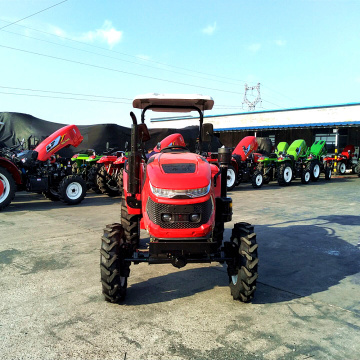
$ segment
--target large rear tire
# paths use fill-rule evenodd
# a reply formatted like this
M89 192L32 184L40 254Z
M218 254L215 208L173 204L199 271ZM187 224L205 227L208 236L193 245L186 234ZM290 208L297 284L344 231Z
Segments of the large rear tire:
M116 179L113 179L111 175L108 174L105 167L103 166L98 172L97 180L97 184L99 188L102 193L112 197L120 195L120 194Z
M0 167L0 211L9 205L13 199L15 195L16 189L16 184L12 176L8 170L4 168Z
M332 169L331 165L325 165L325 178L326 180L330 180L332 176Z
M253 226L247 223L236 223L232 231L231 242L231 253L233 257L233 260L228 262L228 273L230 290L234 300L239 300L243 302L249 302L253 298L256 287L256 280L258 276L257 270L258 266L258 262L256 237Z
M235 186L237 181L237 174L234 167L231 165L229 165L227 171L227 191L231 191Z
M83 200L86 195L87 188L85 180L81 176L77 175L68 175L60 182L58 190L60 200L65 203L69 205L74 205L78 204Z
M130 262L123 260L131 254L126 243L123 226L117 223L106 226L101 240L100 261L100 268L102 288L102 292L105 298L105 300L114 303L119 303L125 299L127 287L127 280L130 274Z
M101 192L97 183L97 179L98 173L100 166L100 164L95 164L89 169L87 181L88 183L88 187L91 189L96 193L100 194Z
M292 180L292 176L293 174L292 169L289 163L287 162L283 163L278 167L278 172L277 176L278 180L278 184L281 186L285 186L290 184Z

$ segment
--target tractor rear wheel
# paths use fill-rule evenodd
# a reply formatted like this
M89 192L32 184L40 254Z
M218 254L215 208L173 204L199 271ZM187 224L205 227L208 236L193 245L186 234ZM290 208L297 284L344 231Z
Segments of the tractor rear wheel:
M111 197L117 196L120 194L118 186L116 180L113 179L111 175L107 172L105 167L103 166L98 172L97 180L97 184L101 192Z
M278 184L281 186L289 185L291 183L293 174L292 168L288 162L284 162L286 163L282 163L278 168L278 172L277 176L278 180Z
M231 165L229 165L227 171L227 191L230 191L235 187L237 179L237 174L234 167Z
M256 280L258 276L257 270L258 266L258 262L256 236L254 232L254 227L247 223L236 223L232 231L231 244L233 260L228 262L228 273L230 290L234 300L239 300L243 302L248 302L253 298L256 287Z
M94 164L96 165L91 166L90 171L89 169L87 181L89 188L93 190L96 193L100 194L101 192L97 184L97 178L98 172L100 167L99 164Z
M15 195L16 189L16 184L12 176L8 170L4 168L0 167L0 211L10 204L13 199Z
M304 169L301 175L301 182L304 184L308 184L310 181L311 177L311 173L309 169L307 168L305 169Z
M138 248L139 244L140 234L140 215L133 215L128 213L125 197L123 192L122 196L121 207L121 225L123 225L126 242L131 245L132 251L134 251Z
M252 184L253 188L261 188L264 182L264 178L262 174L259 170L256 170L253 176L252 177Z
M105 298L105 300L114 303L119 303L125 299L127 287L127 282L130 272L130 262L123 260L131 254L126 243L123 226L117 223L106 225L101 241L100 260L100 268L102 287L102 292Z
M69 175L64 178L60 183L58 189L59 197L61 201L69 205L74 205L79 204L83 200L86 195L87 188L85 180L81 176L77 175Z
M122 194L123 190L123 173L124 169L122 169L124 168L120 169L119 174L117 180L118 185L120 194Z
M343 175L346 173L346 166L345 162L341 161L343 162L339 162L337 168L337 170L338 174Z
M307 169L309 169L311 177L311 180L315 182L319 179L321 171L320 163L318 159L314 159L309 162L307 166Z

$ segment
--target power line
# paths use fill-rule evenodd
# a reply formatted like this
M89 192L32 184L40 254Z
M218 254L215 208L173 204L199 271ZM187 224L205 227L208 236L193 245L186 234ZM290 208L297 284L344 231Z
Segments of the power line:
M28 38L47 43L62 47L63 47L83 52L88 53L107 58L113 59L119 61L146 67L158 70L160 69L161 70L173 73L187 76L191 76L195 78L203 79L208 80L215 81L227 84L235 85L239 85L232 82L231 82L220 80L213 79L200 76L194 75L163 68L161 68L145 64L142 64L138 62L128 60L120 59L117 57L101 54L92 51L81 49L74 47L42 39L41 39L24 34L20 34L15 32L4 30L4 32Z
M44 54L30 51L22 49L6 46L0 44L0 47L22 52L49 58L63 61L77 64L94 68L101 69L134 76L155 80L182 85L200 88L210 90L229 93L236 94L241 94L241 93L233 91L214 88L207 87L180 82L164 79L139 74L125 71L106 67L82 62L63 58L58 57Z
M10 23L0 28L0 30L1 30L12 25L17 23L21 21L36 15L49 9L59 5L69 0L64 0L60 2L49 7L32 14L16 21Z

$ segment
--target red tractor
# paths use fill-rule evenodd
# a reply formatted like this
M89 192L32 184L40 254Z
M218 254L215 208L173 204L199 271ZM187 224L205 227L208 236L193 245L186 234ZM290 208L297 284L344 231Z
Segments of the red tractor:
M151 138L145 123L145 111L189 112L198 111L200 120L199 143L201 152L202 136L203 111L212 109L214 103L212 97L197 95L168 95L150 94L136 97L133 102L134 108L142 109L140 125L136 119L135 114L131 112L132 123L131 134L131 150L124 168L124 186L121 205L121 222L105 226L101 242L101 254L100 263L102 290L106 301L118 303L125 299L131 263L137 264L143 262L150 264L170 263L179 269L189 263L208 263L215 262L226 263L231 293L234 299L247 302L253 298L256 285L258 262L256 236L251 225L243 222L235 224L230 239L223 242L224 224L232 220L232 200L228 197L226 188L227 170L231 157L230 149L220 148L218 154L220 167L209 163L201 154L191 153L185 146L176 144L162 148L158 153L146 158L144 143ZM149 236L146 249L140 246L140 228L146 230Z
M75 125L68 125L58 130L44 140L33 150L20 151L16 149L18 146L0 149L0 211L10 204L15 195L16 190L21 191L25 190L30 192L41 193L46 197L53 201L60 200L67 204L72 205L80 203L86 195L86 184L82 177L77 175L72 175L72 167L70 159L62 158L55 155L60 149L67 147L71 145L76 147L82 142L83 138L78 129Z
M326 157L322 160L325 162L331 162L333 163L337 162L337 174L344 175L346 172L346 170L351 170L353 174L354 173L355 173L356 162L355 147L354 145L347 145L343 150L337 157L337 159L336 160L334 156L330 157Z

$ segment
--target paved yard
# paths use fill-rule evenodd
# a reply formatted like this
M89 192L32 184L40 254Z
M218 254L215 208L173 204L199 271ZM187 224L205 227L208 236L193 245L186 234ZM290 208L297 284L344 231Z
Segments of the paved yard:
M169 265L132 265L127 300L122 306L104 302L101 292L99 261L100 239L104 225L119 221L119 199L90 193L81 205L72 207L50 202L35 194L18 193L10 207L0 213L0 340L0 359L172 359L360 359L360 178L350 175L327 182L322 178L316 183L304 185L297 181L284 189L275 184L254 191L250 184L242 184L231 192L234 206L233 222L246 221L255 225L259 247L259 277L256 295L252 305L232 301L227 282L226 268L216 263L208 265L189 265L179 270ZM228 223L225 236L230 236L232 223Z

